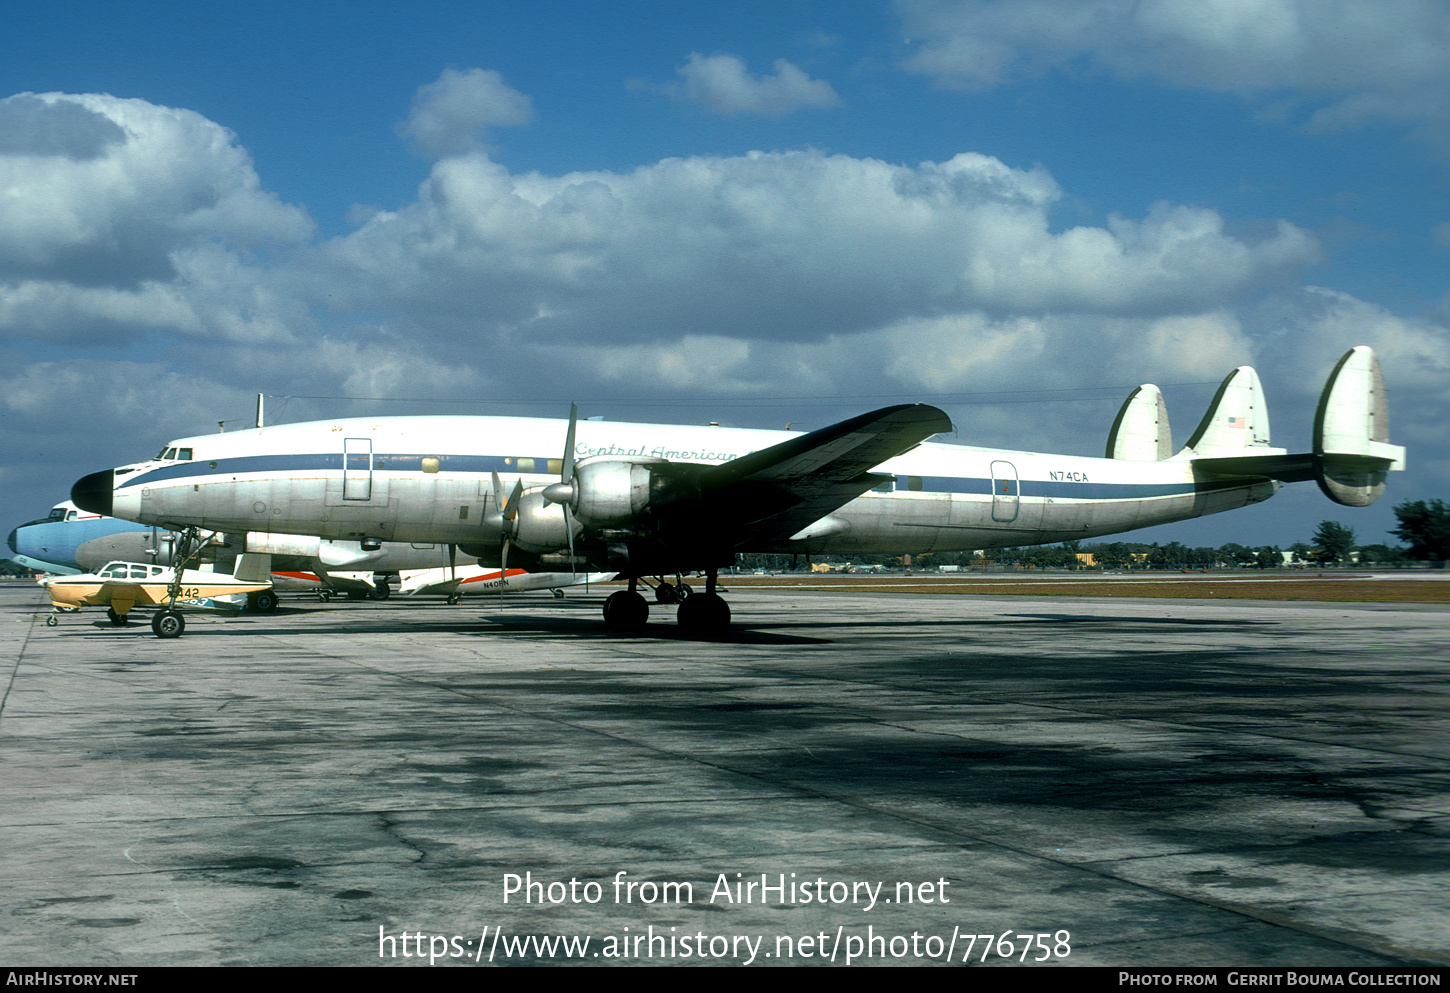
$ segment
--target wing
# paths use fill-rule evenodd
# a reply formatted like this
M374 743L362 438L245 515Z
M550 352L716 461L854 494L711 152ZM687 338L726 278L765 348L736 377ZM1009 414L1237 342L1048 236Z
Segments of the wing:
M701 472L697 479L701 501L711 517L734 530L737 548L754 542L785 540L837 508L891 478L870 471L883 462L913 449L932 435L951 430L951 420L938 408L919 404L888 407L843 421Z

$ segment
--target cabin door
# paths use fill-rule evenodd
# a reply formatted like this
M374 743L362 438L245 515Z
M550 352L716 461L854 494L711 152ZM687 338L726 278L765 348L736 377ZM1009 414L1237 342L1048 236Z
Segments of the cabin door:
M991 466L993 499L992 506L992 521L1006 523L1016 521L1020 507L1020 488L1016 468L1012 463L1004 461L992 461Z

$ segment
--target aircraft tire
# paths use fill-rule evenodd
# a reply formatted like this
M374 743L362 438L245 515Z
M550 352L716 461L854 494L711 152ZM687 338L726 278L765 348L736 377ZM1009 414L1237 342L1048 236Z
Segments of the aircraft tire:
M154 633L158 638L167 639L180 637L185 628L185 623L181 613L171 610L165 610L155 615L151 624Z
M124 615L122 615L115 611L114 608L108 607L107 614L110 621L113 626L124 626L128 624L128 618Z
M270 590L263 590L248 595L248 606L257 613L269 613L274 611L278 608L279 598L276 593Z
M677 587L661 581L655 588L654 592L656 601L665 604L677 603L681 599L678 593Z
M53 627L58 625L58 618L52 614L46 618L45 622L47 626Z
M624 589L613 593L606 599L603 610L606 627L611 630L620 631L636 631L642 629L648 622L649 604L641 594Z
M717 594L705 593L690 596L681 602L676 619L682 627L689 635L701 637L711 637L720 635L729 629L731 616L728 604Z

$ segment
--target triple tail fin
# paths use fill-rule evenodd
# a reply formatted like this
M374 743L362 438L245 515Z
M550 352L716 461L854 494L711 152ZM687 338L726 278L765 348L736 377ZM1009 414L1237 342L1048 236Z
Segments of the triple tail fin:
M1318 460L1316 479L1322 491L1334 501L1348 506L1369 506L1384 492L1387 471L1404 469L1406 448L1388 443L1388 413L1383 376L1372 348L1358 345L1342 357L1329 378L1318 405L1314 425L1314 453Z
M1172 453L1171 432L1165 398L1155 384L1144 384L1134 390L1125 401L1119 411L1108 436L1105 458L1139 461L1159 461L1169 458Z
M1257 457L1281 455L1287 450L1271 447L1268 409L1259 377L1251 366L1241 366L1229 374L1221 384L1203 419L1182 450L1173 458L1194 460L1249 456Z

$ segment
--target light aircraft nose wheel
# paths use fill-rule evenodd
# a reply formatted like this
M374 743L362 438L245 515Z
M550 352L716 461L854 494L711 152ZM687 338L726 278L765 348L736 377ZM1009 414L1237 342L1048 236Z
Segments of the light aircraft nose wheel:
M124 626L128 624L128 618L124 615L118 613L114 608L108 607L107 614L110 621L113 626Z
M54 614L47 616L45 623L48 626L53 627L58 625L58 618Z
M446 603L450 605L455 605L461 602L462 598L462 595L458 593L448 594L446 598Z
M621 590L613 593L606 599L603 610L606 627L612 630L623 631L633 631L642 629L648 621L649 604L642 595L635 591Z
M551 593L555 599L563 599L567 596L562 589L558 588L551 588Z
M280 600L275 592L268 590L264 590L248 594L248 606L254 611L260 613L270 613L277 609Z
M151 626L155 635L159 638L167 639L179 637L183 633L185 626L184 619L180 613L172 610L166 610L159 613L153 618Z
M708 637L721 635L728 630L730 623L730 609L725 600L716 593L704 593L690 596L681 602L677 614L677 619L682 628L692 636Z

